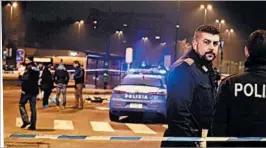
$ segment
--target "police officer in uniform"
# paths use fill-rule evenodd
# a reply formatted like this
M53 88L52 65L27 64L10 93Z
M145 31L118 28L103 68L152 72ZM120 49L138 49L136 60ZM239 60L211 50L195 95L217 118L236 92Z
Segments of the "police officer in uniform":
M36 97L39 92L38 84L39 76L39 70L35 64L33 63L33 59L34 58L30 57L26 59L24 63L26 65L26 69L22 77L21 94L20 100L19 103L19 108L23 124L21 127L21 128L25 128L28 126L29 126L28 130L36 130L36 122L37 118L36 105ZM28 101L29 101L30 105L31 117L30 122L29 120L27 112L25 106Z
M214 116L213 132L214 136L231 137L266 137L266 30L257 30L251 34L249 38L246 46L244 50L247 59L245 63L245 69L243 73L237 74L229 77L222 81L219 87L217 101L218 101L216 110ZM243 142L239 143L233 142L234 143L223 142L221 146L246 146L250 147L261 146L266 147L266 142Z
M192 44L193 49L192 49L173 64L169 73L167 83L167 120L168 128L163 135L166 137L201 137L201 133L202 129L206 129L210 131L214 108L216 89L213 75L214 71L212 67L212 62L216 57L220 41L220 32L216 27L209 25L202 25L196 29L193 39ZM179 146L184 147L197 146L195 142L173 142L163 141L160 147L177 147Z

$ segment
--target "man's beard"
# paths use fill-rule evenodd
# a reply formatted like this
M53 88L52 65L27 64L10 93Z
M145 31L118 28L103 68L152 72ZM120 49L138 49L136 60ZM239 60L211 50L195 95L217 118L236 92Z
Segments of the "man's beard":
M207 52L202 56L202 59L208 62L212 62L216 57L216 54L211 51ZM208 58L213 58L211 60Z

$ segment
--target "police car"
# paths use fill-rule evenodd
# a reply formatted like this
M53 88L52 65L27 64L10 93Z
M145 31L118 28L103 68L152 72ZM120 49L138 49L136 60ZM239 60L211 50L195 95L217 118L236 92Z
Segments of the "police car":
M119 85L113 89L113 90L109 105L110 110L109 111L109 117L111 121L118 121L120 116L126 116L138 113L142 113L146 112L155 113L161 115L166 116L166 94L165 71L160 70L161 74L153 74L154 70L148 71L138 70L140 71L133 71L125 76Z

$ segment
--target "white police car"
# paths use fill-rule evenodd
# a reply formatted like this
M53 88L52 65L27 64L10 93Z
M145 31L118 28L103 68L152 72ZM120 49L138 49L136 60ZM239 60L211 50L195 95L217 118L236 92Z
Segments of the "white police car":
M110 101L109 108L110 108L109 113L109 117L111 121L118 121L120 116L130 115L138 112L142 113L146 112L150 112L166 116L166 92L165 75L158 75L142 73L134 73L134 72L125 76L120 85L114 88Z

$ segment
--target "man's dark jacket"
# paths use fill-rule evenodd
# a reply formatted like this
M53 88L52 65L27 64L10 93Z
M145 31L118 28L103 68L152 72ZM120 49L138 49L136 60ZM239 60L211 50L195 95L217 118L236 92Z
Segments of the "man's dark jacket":
M202 60L194 50L192 50L175 62L170 71L169 75L167 79L167 118L168 128L165 132L164 137L201 137L201 129L209 129L209 134L211 131L211 125L213 118L213 114L215 102L215 97L216 93L215 86L212 76L213 71L212 66L209 62ZM162 142L162 147L192 146L195 146L194 142Z
M218 102L214 118L213 131L214 136L223 137L266 137L266 58L261 58L249 57L245 64L245 69L243 73L238 74L231 76L227 78L220 84L218 93L217 98ZM224 142L217 146L246 146L250 147L261 146L266 147L266 142L250 142L232 143Z

